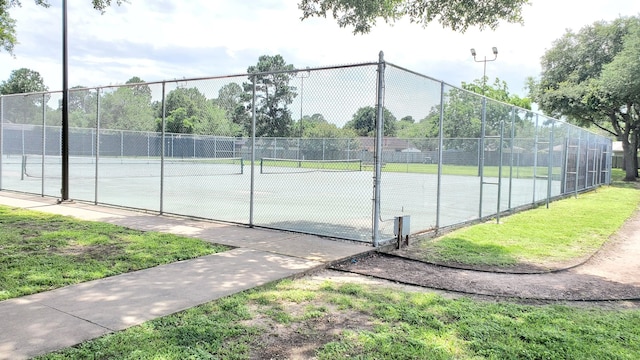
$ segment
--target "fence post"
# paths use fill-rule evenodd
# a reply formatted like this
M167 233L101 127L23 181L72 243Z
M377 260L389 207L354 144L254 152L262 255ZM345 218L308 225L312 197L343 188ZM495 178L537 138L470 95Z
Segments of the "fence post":
M441 193L442 173L443 153L444 147L443 134L444 112L444 82L441 82L440 107L439 121L438 140L439 141L438 148L438 166L437 183L436 218L436 229L439 230L440 226L441 202Z
M101 97L100 92L100 88L97 88L96 95L97 100L96 105L96 114L95 151L96 164L95 165L95 173L94 196L94 204L98 205L99 197L98 192L99 190L98 185L99 181L99 170L100 148L100 99Z
M164 163L166 147L166 91L166 82L162 82L162 117L161 136L161 140L160 173L160 204L159 213L163 215L164 181Z
M516 107L512 105L511 126L511 135L510 133L511 141L510 167L509 180L509 185L508 206L508 210L512 210L512 206L513 172L514 154L515 144L515 129Z
M385 69L384 54L381 50L379 54L377 85L377 95L376 130L374 163L375 167L374 184L374 196L373 200L374 204L373 221L373 246L378 248L380 239L379 229L380 225L380 197L381 191L380 187L381 183L382 147L384 119L383 114L384 88L384 73Z
M41 160L42 158L41 165L41 172L42 176L41 181L41 196L45 196L45 164L46 134L45 136L46 130L46 101L45 103L46 97L46 93L42 93L42 135Z
M481 131L479 142L479 152L478 175L480 178L479 206L479 219L482 219L483 198L484 180L484 158L485 142L486 120L486 100L487 98L483 96L482 101L481 129Z
M538 156L538 144L539 122L539 117L537 113L536 116L535 124L534 147L534 154L533 177L533 199L532 204L536 204L536 180L537 176Z
M503 118L500 122L500 129L499 152L499 159L498 178L497 187L498 185L497 201L497 205L496 222L498 223L500 222L501 202L502 179L503 157L503 152L504 130L504 121Z
M251 146L251 160L250 183L250 203L249 226L254 228L254 208L255 176L255 155L256 133L256 78L255 74L252 78L252 104L251 102L252 110L251 137L252 141Z
M552 190L553 171L554 147L554 140L555 122L551 120L551 124L549 138L549 147L548 172L547 195L546 208L549 208L549 206Z
M1 94L0 97L0 190L2 190L3 167L3 160L4 153L3 149L4 145L4 98Z

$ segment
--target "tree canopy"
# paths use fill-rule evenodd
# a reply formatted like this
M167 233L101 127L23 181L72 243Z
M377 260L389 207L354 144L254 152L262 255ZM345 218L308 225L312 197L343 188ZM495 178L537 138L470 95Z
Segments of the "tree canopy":
M173 133L213 134L220 135L237 135L240 131L240 127L230 121L226 117L225 110L220 107L212 100L207 99L205 95L196 87L188 88L180 87L167 94L165 105L165 131ZM156 112L157 124L157 131L162 131L162 108L158 107Z
M529 4L529 0L491 0L477 1L455 0L306 0L301 0L298 6L303 13L302 20L313 17L326 17L328 13L335 19L340 27L352 27L355 34L367 34L376 23L379 18L388 23L392 23L401 18L407 17L411 22L426 26L433 21L437 21L445 28L449 28L455 31L465 32L469 27L477 26L481 29L488 28L495 29L501 20L512 23L522 23L522 9L524 5Z
M494 81L493 85L487 85L487 76L483 79L475 79L473 82L469 83L462 82L461 87L466 90L486 96L488 98L529 110L531 110L531 99L526 97L522 98L515 94L510 93L506 82L497 78Z
M449 148L474 148L473 142L463 139L474 139L481 136L482 116L482 97L473 93L484 94L488 99L486 109L486 122L485 135L497 135L501 122L510 123L512 116L512 107L505 105L504 103L531 110L531 99L523 98L509 92L506 82L496 78L492 84L487 84L486 79L476 79L469 83L462 82L462 89L450 88L445 93L443 132L444 137L450 140L448 144ZM404 117L397 125L398 129L397 133L399 137L414 138L426 137L431 138L436 138L439 132L440 104L432 107L429 114L424 118L417 122L411 117ZM516 116L516 121L521 124L523 119Z
M39 72L26 68L22 68L17 70L12 71L8 80L4 81L0 84L0 94L5 95L10 94L27 93L48 91L48 87L44 83L44 81Z
M359 109L357 111L353 116L352 120L346 123L344 127L346 129L352 129L359 136L375 136L376 128L376 108L372 106L367 106ZM384 119L383 128L384 136L396 136L396 117L387 109L383 107L383 115Z
M247 73L256 75L249 75L249 82L243 83L243 88L245 92L244 99L248 104L246 109L250 111L253 86L252 80L255 76L256 88L256 136L286 137L291 135L293 123L289 106L297 95L295 87L289 85L290 80L296 77L295 67L291 64L287 64L281 55L270 56L264 55L259 57L257 65L248 67ZM245 123L245 130L247 134L251 133L251 123Z
M533 97L543 111L556 117L564 116L571 122L581 126L593 125L613 135L622 142L625 158L625 180L631 181L638 177L636 152L640 141L640 81L638 75L640 67L640 17L622 17L610 22L599 21L583 28L577 32L569 30L560 39L556 40L542 58L542 71L541 78L532 91Z
M16 42L17 44L16 28L15 30L16 23L15 19L12 18L9 13L10 9L17 6L21 6L21 2L18 0L0 0L0 47L12 55ZM91 0L93 7L102 12L113 3L120 5L127 0ZM34 0L35 4L45 7L51 6L48 0Z

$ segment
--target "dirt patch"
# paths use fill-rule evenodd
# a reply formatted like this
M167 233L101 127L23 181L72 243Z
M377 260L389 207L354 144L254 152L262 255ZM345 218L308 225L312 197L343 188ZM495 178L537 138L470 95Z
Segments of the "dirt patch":
M351 272L410 285L414 285L464 294L511 299L527 300L531 302L540 301L621 302L635 304L640 303L640 211L637 211L607 243L593 255L584 259L579 259L574 263L554 264L555 269L547 264L540 266L525 264L507 268L473 268L456 264L432 264L412 259L407 250L395 251L390 254L376 253L334 265L334 269L342 271ZM560 265L566 268L561 270L557 269Z
M78 257L76 258L102 260L107 259L122 253L122 246L118 244L95 244L93 245L70 245L58 248L51 249L51 252L59 255Z
M370 317L364 314L353 311L343 310L338 311L332 308L327 309L322 315L303 321L284 324L276 322L271 318L259 312L256 306L249 309L256 314L251 320L242 323L246 325L255 326L265 330L262 336L257 339L251 347L253 350L249 358L260 360L283 359L314 359L317 350L326 344L339 339L339 335L346 330L360 331L365 330L371 330L373 326ZM285 307L291 316L298 316L304 312L303 306L327 306L326 303L306 302L302 305L288 302Z

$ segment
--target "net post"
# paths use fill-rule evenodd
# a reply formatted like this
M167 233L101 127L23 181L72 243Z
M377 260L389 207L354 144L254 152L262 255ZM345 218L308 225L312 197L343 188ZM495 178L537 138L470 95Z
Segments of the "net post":
M27 160L27 156L23 154L22 156L21 163L21 180L24 180L25 172L26 174Z

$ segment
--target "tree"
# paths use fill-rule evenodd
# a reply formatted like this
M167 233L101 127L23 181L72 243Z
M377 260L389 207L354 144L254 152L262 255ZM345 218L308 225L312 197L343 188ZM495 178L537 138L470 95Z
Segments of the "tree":
M90 127L94 127L96 119L97 100L96 91L87 89L83 86L75 86L69 89L69 98L68 102L69 116L69 122L70 126L83 128ZM57 109L61 112L61 108Z
M0 85L0 94L4 95L11 94L41 92L47 91L48 87L44 83L44 81L39 72L26 68L20 68L20 69L12 71L8 80L4 81Z
M504 105L509 104L527 110L531 110L531 99L527 97L521 98L517 95L510 93L506 82L499 79L495 78L493 85L487 85L486 77L483 79L476 79L471 83L462 82L462 88L478 94L482 94L488 98L497 101L487 101L486 105L485 128L485 135L498 135L501 123L510 124L512 115L512 107ZM522 128L524 120L533 117L529 111L524 118L516 116L516 123Z
M369 32L379 18L388 23L392 23L403 17L407 17L413 23L421 24L425 27L435 19L444 27L463 32L472 26L477 26L481 29L487 28L495 29L501 20L513 23L522 23L522 7L530 2L526 0L488 0L484 1L440 0L362 0L358 1L350 0L301 0L298 6L303 13L302 20L313 17L326 17L329 12L341 27L353 26L355 34L363 34Z
M165 131L172 133L206 134L223 135L237 135L240 131L240 127L226 119L226 115L224 110L216 105L215 101L210 100L195 87L189 88L180 87L168 93L165 102ZM156 127L157 131L162 131L162 108L158 107L156 113Z
M542 110L554 117L564 116L571 122L581 126L593 125L613 135L622 142L624 154L625 181L633 181L638 177L637 154L640 130L640 85L637 76L640 66L640 39L640 17L622 17L610 22L599 21L576 32L568 30L563 37L555 41L542 58L542 73L539 81L532 90L532 95Z
M150 87L140 78L135 76L128 80L125 84L131 84L130 88L132 89L134 95L146 98L150 101L152 96Z
M295 66L286 63L281 55L270 56L264 55L259 57L258 65L248 67L247 73L256 75L249 75L249 81L255 78L256 86L256 136L279 137L287 137L291 135L293 123L291 112L288 108L297 94L294 87L289 85L290 80L296 77ZM253 83L243 83L244 95L244 100L247 105L246 110L251 112L251 104ZM244 127L247 134L251 133L251 123L247 122Z
M42 124L42 107L45 106L50 97L50 94L31 94L29 95L8 97L5 101L6 106L5 119L10 122L28 124ZM47 90L43 80L39 73L36 71L25 68L12 71L8 80L4 81L0 84L0 94L4 95L11 94L18 94L38 92L43 92Z
M495 78L493 86L487 84L487 76L483 79L476 79L471 83L462 82L462 88L469 91L486 96L488 98L529 110L531 110L531 99L527 97L521 99L518 95L509 93L507 82L502 81L498 78Z
M12 55L16 42L17 44L17 39L15 27L16 23L15 19L11 18L9 11L13 7L22 5L19 0L0 0L0 47ZM111 4L113 0L91 0L94 8L99 11L104 12ZM36 4L45 7L51 6L47 0L34 0ZM115 3L120 5L126 0L116 0Z
M358 136L375 136L376 130L376 109L371 106L359 108L351 120L345 124L344 128L354 130ZM383 130L384 136L396 136L396 117L387 109L383 107L383 119L384 117Z
M106 91L101 94L101 103L100 107L101 117L101 127L107 129L113 129L139 131L153 131L155 123L153 113L151 90L140 77L132 77L125 84L136 84L129 86L120 86L111 92ZM70 111L72 110L70 101Z
M244 90L238 83L229 83L221 88L218 93L218 98L214 100L215 105L216 105L225 111L226 118L233 123L246 128L246 124L250 124L251 119L246 111L243 102ZM244 134L249 136L249 133Z

